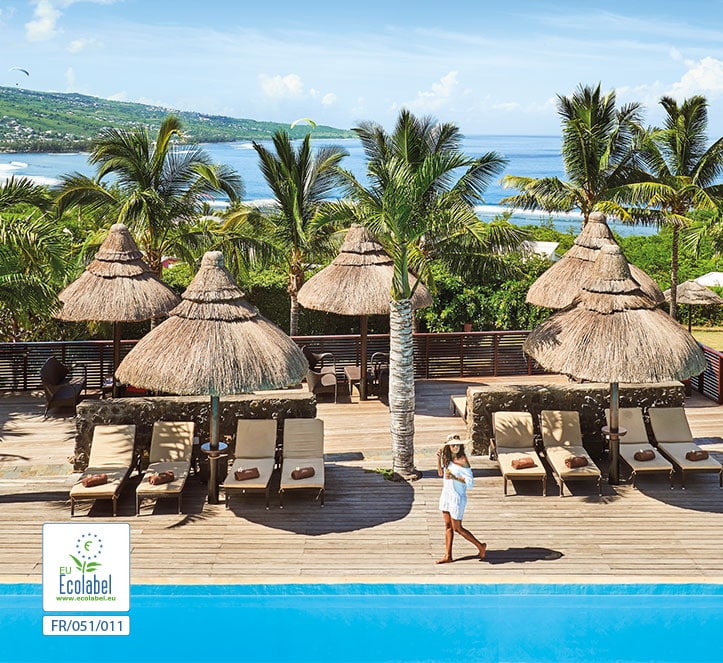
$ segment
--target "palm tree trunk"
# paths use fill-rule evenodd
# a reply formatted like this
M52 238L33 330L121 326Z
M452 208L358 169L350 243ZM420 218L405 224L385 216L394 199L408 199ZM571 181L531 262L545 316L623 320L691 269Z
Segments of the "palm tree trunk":
M671 265L671 290L670 307L669 311L670 315L673 319L677 320L677 296L678 274L678 260L679 238L679 229L677 226L673 226L672 230Z
M415 479L419 477L414 466L414 428L415 394L413 351L412 307L409 299L390 301L390 364L389 387L390 427L392 440L393 472L405 479Z
M289 336L297 336L298 334L299 308L297 292L290 292L290 322L289 329L290 329Z

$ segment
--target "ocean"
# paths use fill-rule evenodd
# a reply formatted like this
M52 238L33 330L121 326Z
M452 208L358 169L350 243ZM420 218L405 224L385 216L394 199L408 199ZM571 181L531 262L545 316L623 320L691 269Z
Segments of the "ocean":
M565 178L560 152L560 138L556 136L503 136L481 135L465 137L463 144L463 151L470 156L479 156L489 151L496 151L509 161L503 174L535 177L554 176ZM76 172L92 176L96 169L87 162L87 153L0 153L0 182L12 176L27 176L42 184L57 184L61 175ZM245 187L245 201L270 199L271 195L259 168L257 155L249 141L236 142L207 144L203 146L214 162L225 164L235 169L242 177ZM576 234L580 231L581 216L575 213L551 215L543 212L518 212L512 216L511 222L521 225L534 225L551 222L557 230ZM364 181L365 159L361 143L354 138L335 141L324 140L314 141L317 146L332 144L344 147L350 155L342 161L342 166ZM504 197L515 194L513 190L504 190L498 178L487 188L483 205L477 206L477 214L487 222L506 209L499 203ZM610 227L622 236L655 234L656 228L640 226L628 226L612 221Z

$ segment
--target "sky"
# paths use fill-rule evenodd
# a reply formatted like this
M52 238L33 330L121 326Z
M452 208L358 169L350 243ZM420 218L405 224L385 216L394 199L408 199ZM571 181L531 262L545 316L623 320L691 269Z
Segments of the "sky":
M582 83L616 91L618 105L635 101L643 103L648 125L661 122L660 96L669 95L681 100L694 94L704 94L710 103L709 133L715 138L723 135L723 0L570 2L537 0L502 1L418 0L313 1L253 0L0 0L0 84L45 91L74 92L118 100L152 104L173 109L289 123L302 117L342 129L370 120L391 129L401 108L456 124L465 134L559 135L560 126L555 97L570 94Z

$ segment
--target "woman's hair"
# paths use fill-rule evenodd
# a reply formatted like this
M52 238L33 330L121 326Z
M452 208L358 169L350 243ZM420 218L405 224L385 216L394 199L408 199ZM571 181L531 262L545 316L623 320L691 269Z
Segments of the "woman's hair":
M454 458L458 458L465 455L464 446L460 440L452 441L453 444L459 444L459 449L457 453L453 454L449 442L443 447L442 452L441 461L442 467L446 468L450 464Z

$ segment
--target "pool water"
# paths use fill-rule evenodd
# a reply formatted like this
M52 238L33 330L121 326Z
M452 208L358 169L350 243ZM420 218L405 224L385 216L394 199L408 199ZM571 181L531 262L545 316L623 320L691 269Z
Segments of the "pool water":
M533 661L537 662L610 661L723 661L723 647L717 640L723 628L723 585L695 584L637 585L548 585L526 584L480 585L333 585L131 586L130 636L42 636L42 620L43 614L41 585L0 585L0 661L20 662L111 661L197 662L204 661L362 662L385 661Z

